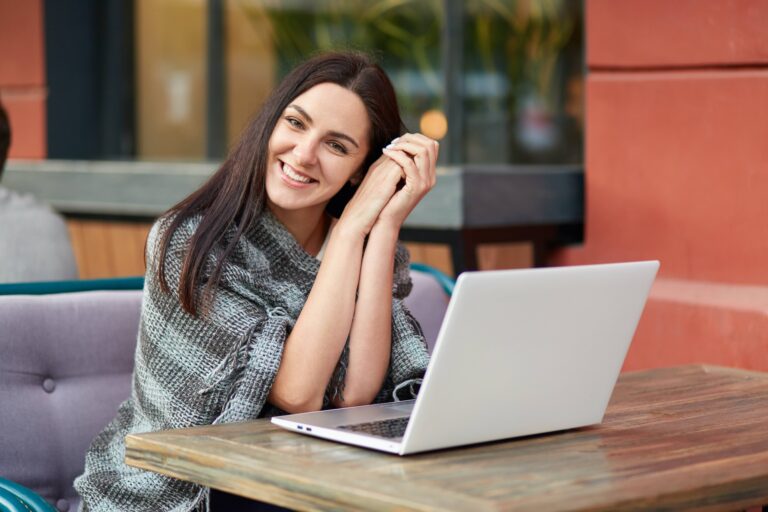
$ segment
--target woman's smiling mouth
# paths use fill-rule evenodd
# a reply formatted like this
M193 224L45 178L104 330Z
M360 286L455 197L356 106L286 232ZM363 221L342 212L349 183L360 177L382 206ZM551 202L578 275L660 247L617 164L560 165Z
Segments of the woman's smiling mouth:
M280 162L280 167L283 179L287 181L289 184L296 185L307 185L313 183L317 181L297 171L285 162Z

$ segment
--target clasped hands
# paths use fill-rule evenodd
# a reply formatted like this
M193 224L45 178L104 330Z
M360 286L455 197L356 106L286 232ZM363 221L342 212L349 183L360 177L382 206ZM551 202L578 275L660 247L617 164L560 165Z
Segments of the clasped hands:
M412 210L434 185L436 181L436 164L439 148L439 143L421 134L408 133L397 138L383 150L383 155L373 163L354 195L347 205L339 221L358 232L363 236L367 236L374 227L399 231L403 223Z

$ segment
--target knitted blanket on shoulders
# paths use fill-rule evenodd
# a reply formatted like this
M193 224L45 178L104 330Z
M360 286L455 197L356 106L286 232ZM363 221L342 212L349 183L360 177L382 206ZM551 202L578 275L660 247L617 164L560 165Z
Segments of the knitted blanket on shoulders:
M199 217L187 220L173 233L164 266L171 293L161 291L156 274L159 241L171 221L161 218L152 228L147 245L147 268L131 395L119 408L116 418L94 439L87 454L84 474L77 478L74 486L82 498L81 511L207 511L209 489L201 486L124 465L126 434L248 420L282 413L266 401L281 360L284 343L307 298L321 263L306 252L272 214L265 210L254 229L241 238L231 256L225 261L220 283L207 314L192 316L182 309L176 292L188 243L200 222ZM403 303L411 288L407 251L399 244L395 259L392 310L392 344L390 368L376 402L391 400L391 393L398 383L422 376L429 361L421 329ZM343 352L326 393L326 406L334 395L342 392L348 346ZM216 261L215 252L206 265L209 274Z

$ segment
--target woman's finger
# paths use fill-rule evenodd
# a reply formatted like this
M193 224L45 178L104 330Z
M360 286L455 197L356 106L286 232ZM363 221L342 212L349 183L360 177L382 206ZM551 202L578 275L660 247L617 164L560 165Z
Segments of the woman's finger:
M413 157L401 150L384 148L383 153L402 169L404 171L406 180L409 179L418 178L418 170Z
M406 177L406 185L413 186L416 190L420 190L420 184L423 180L420 175L417 165L411 157L403 151L385 148L383 151L389 157L401 166L405 173Z
M380 174L384 173L388 173L396 176L398 180L401 179L405 179L406 177L405 171L399 163L395 161L385 154L381 155L385 160L377 171Z
M403 149L407 152L415 156L420 151L426 151L429 155L429 160L432 165L436 166L437 159L439 151L439 143L432 139L421 134L406 134L394 140L388 147L390 149Z
M359 186L367 185L375 182L381 178L382 174L393 173L398 174L398 179L406 177L400 166L394 162L386 155L382 154L369 168L362 181Z
M394 140L393 144L401 141L416 144L424 147L431 151L436 155L436 141L420 133L408 133Z
M428 148L421 145L409 142L398 142L386 148L389 150L397 150L402 151L411 157L415 161L417 170L423 181L428 183L431 179L430 174L430 168L434 165Z
M413 156L424 153L425 154L429 152L429 149L427 145L417 142L401 140L396 141L398 142L393 143L386 147L386 149L394 149L403 151Z
M439 146L438 142L421 134L413 134L412 139L418 140L417 144L423 145L425 154L427 154L429 159L429 165L427 169L427 182L431 184L430 189L436 179L436 168L439 151Z
M430 184L430 189L436 180L436 165L438 153L438 146L436 141L422 136L418 141L414 141L415 137L394 141L387 149L392 149L401 150L413 156L422 175L425 182Z
M433 140L430 147L432 158L433 165L431 171L431 175L430 180L431 186L434 186L436 182L436 173L437 161L439 154L439 142Z

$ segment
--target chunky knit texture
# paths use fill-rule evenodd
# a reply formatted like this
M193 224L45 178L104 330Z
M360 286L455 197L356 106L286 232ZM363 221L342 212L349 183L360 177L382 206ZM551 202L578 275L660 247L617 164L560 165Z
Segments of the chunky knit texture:
M147 245L147 270L131 397L120 406L117 416L94 440L87 454L84 474L76 479L75 487L83 499L81 511L186 511L207 509L208 488L124 465L124 439L127 434L218 423L242 421L282 413L265 402L281 361L283 345L308 296L320 265L319 261L307 253L272 214L266 210L257 221L257 225L238 242L236 249L224 264L221 281L209 310L204 315L192 316L183 310L176 293L162 293L155 271L160 239L170 223L168 219L159 220L151 231ZM407 251L399 244L395 259L393 297L392 351L389 372L376 402L390 400L395 384L422 376L428 363L426 345L418 324L401 301L411 290ZM199 224L199 217L184 222L173 235L164 264L170 290L177 290L184 256L190 239ZM326 395L326 405L334 394L342 393L348 351L345 347ZM213 270L220 247L206 264L206 276ZM224 243L235 233L233 227L225 238Z

